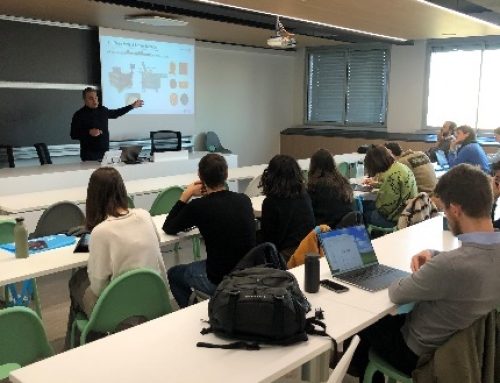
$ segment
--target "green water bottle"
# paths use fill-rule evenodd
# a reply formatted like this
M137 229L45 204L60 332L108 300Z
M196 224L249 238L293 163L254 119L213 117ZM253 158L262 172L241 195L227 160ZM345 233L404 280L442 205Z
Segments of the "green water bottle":
M16 258L28 258L28 235L27 230L24 224L24 218L20 217L21 218L16 218L16 224L14 228L15 254Z

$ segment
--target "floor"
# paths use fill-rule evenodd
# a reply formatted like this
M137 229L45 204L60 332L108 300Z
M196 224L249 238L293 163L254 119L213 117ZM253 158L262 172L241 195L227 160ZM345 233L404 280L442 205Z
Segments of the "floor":
M64 351L64 341L66 330L69 305L69 298L67 285L72 271L58 273L37 279L39 294L42 306L42 312L43 322L49 339L56 353ZM164 253L165 266L168 268L177 263L186 263L192 261L192 250L190 242L181 243L181 247L178 258L171 249L163 249ZM292 372L285 377L275 383L300 383L299 374L296 372ZM355 378L347 376L342 383L355 383L359 381ZM178 309L176 302L172 300L173 306ZM202 247L202 256L205 256L203 245Z

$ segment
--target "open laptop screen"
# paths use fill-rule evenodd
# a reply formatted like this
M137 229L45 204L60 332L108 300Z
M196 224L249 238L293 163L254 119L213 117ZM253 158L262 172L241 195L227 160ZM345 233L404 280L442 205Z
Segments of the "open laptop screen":
M438 150L435 152L436 158L438 163L442 169L446 169L449 168L449 164L445 153L443 150Z
M351 270L359 269L370 264L377 263L377 259L367 231L365 227L361 225L339 229L319 234L320 241L331 270L333 275Z

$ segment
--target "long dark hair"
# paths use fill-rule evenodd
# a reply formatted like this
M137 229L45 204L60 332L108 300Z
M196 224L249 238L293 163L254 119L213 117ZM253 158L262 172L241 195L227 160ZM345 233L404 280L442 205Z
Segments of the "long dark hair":
M124 210L128 210L128 202L126 189L122 178L120 174L115 168L109 167L101 167L94 171L90 178L87 191L86 208L86 225L88 230L91 230L100 223L104 221L108 216L112 216L116 217L120 215L120 211Z
M287 155L276 155L271 160L268 166L264 171L259 185L263 190L263 194L267 196L273 196L283 198L294 198L304 193L305 191L304 179L300 167L295 159Z
M308 177L307 188L309 192L314 192L319 189L324 190L328 190L331 195L338 197L345 202L352 202L353 198L353 191L351 186L348 181L338 170L331 154L327 149L320 149L315 152L311 158Z

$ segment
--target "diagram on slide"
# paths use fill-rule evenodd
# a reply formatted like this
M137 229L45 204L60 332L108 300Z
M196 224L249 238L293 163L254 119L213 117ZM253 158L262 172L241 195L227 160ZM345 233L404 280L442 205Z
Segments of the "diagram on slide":
M143 40L112 36L100 36L103 103L110 108L116 108L129 104L139 98L144 101L144 107L132 110L130 114L194 114L194 44L169 43L161 41Z

